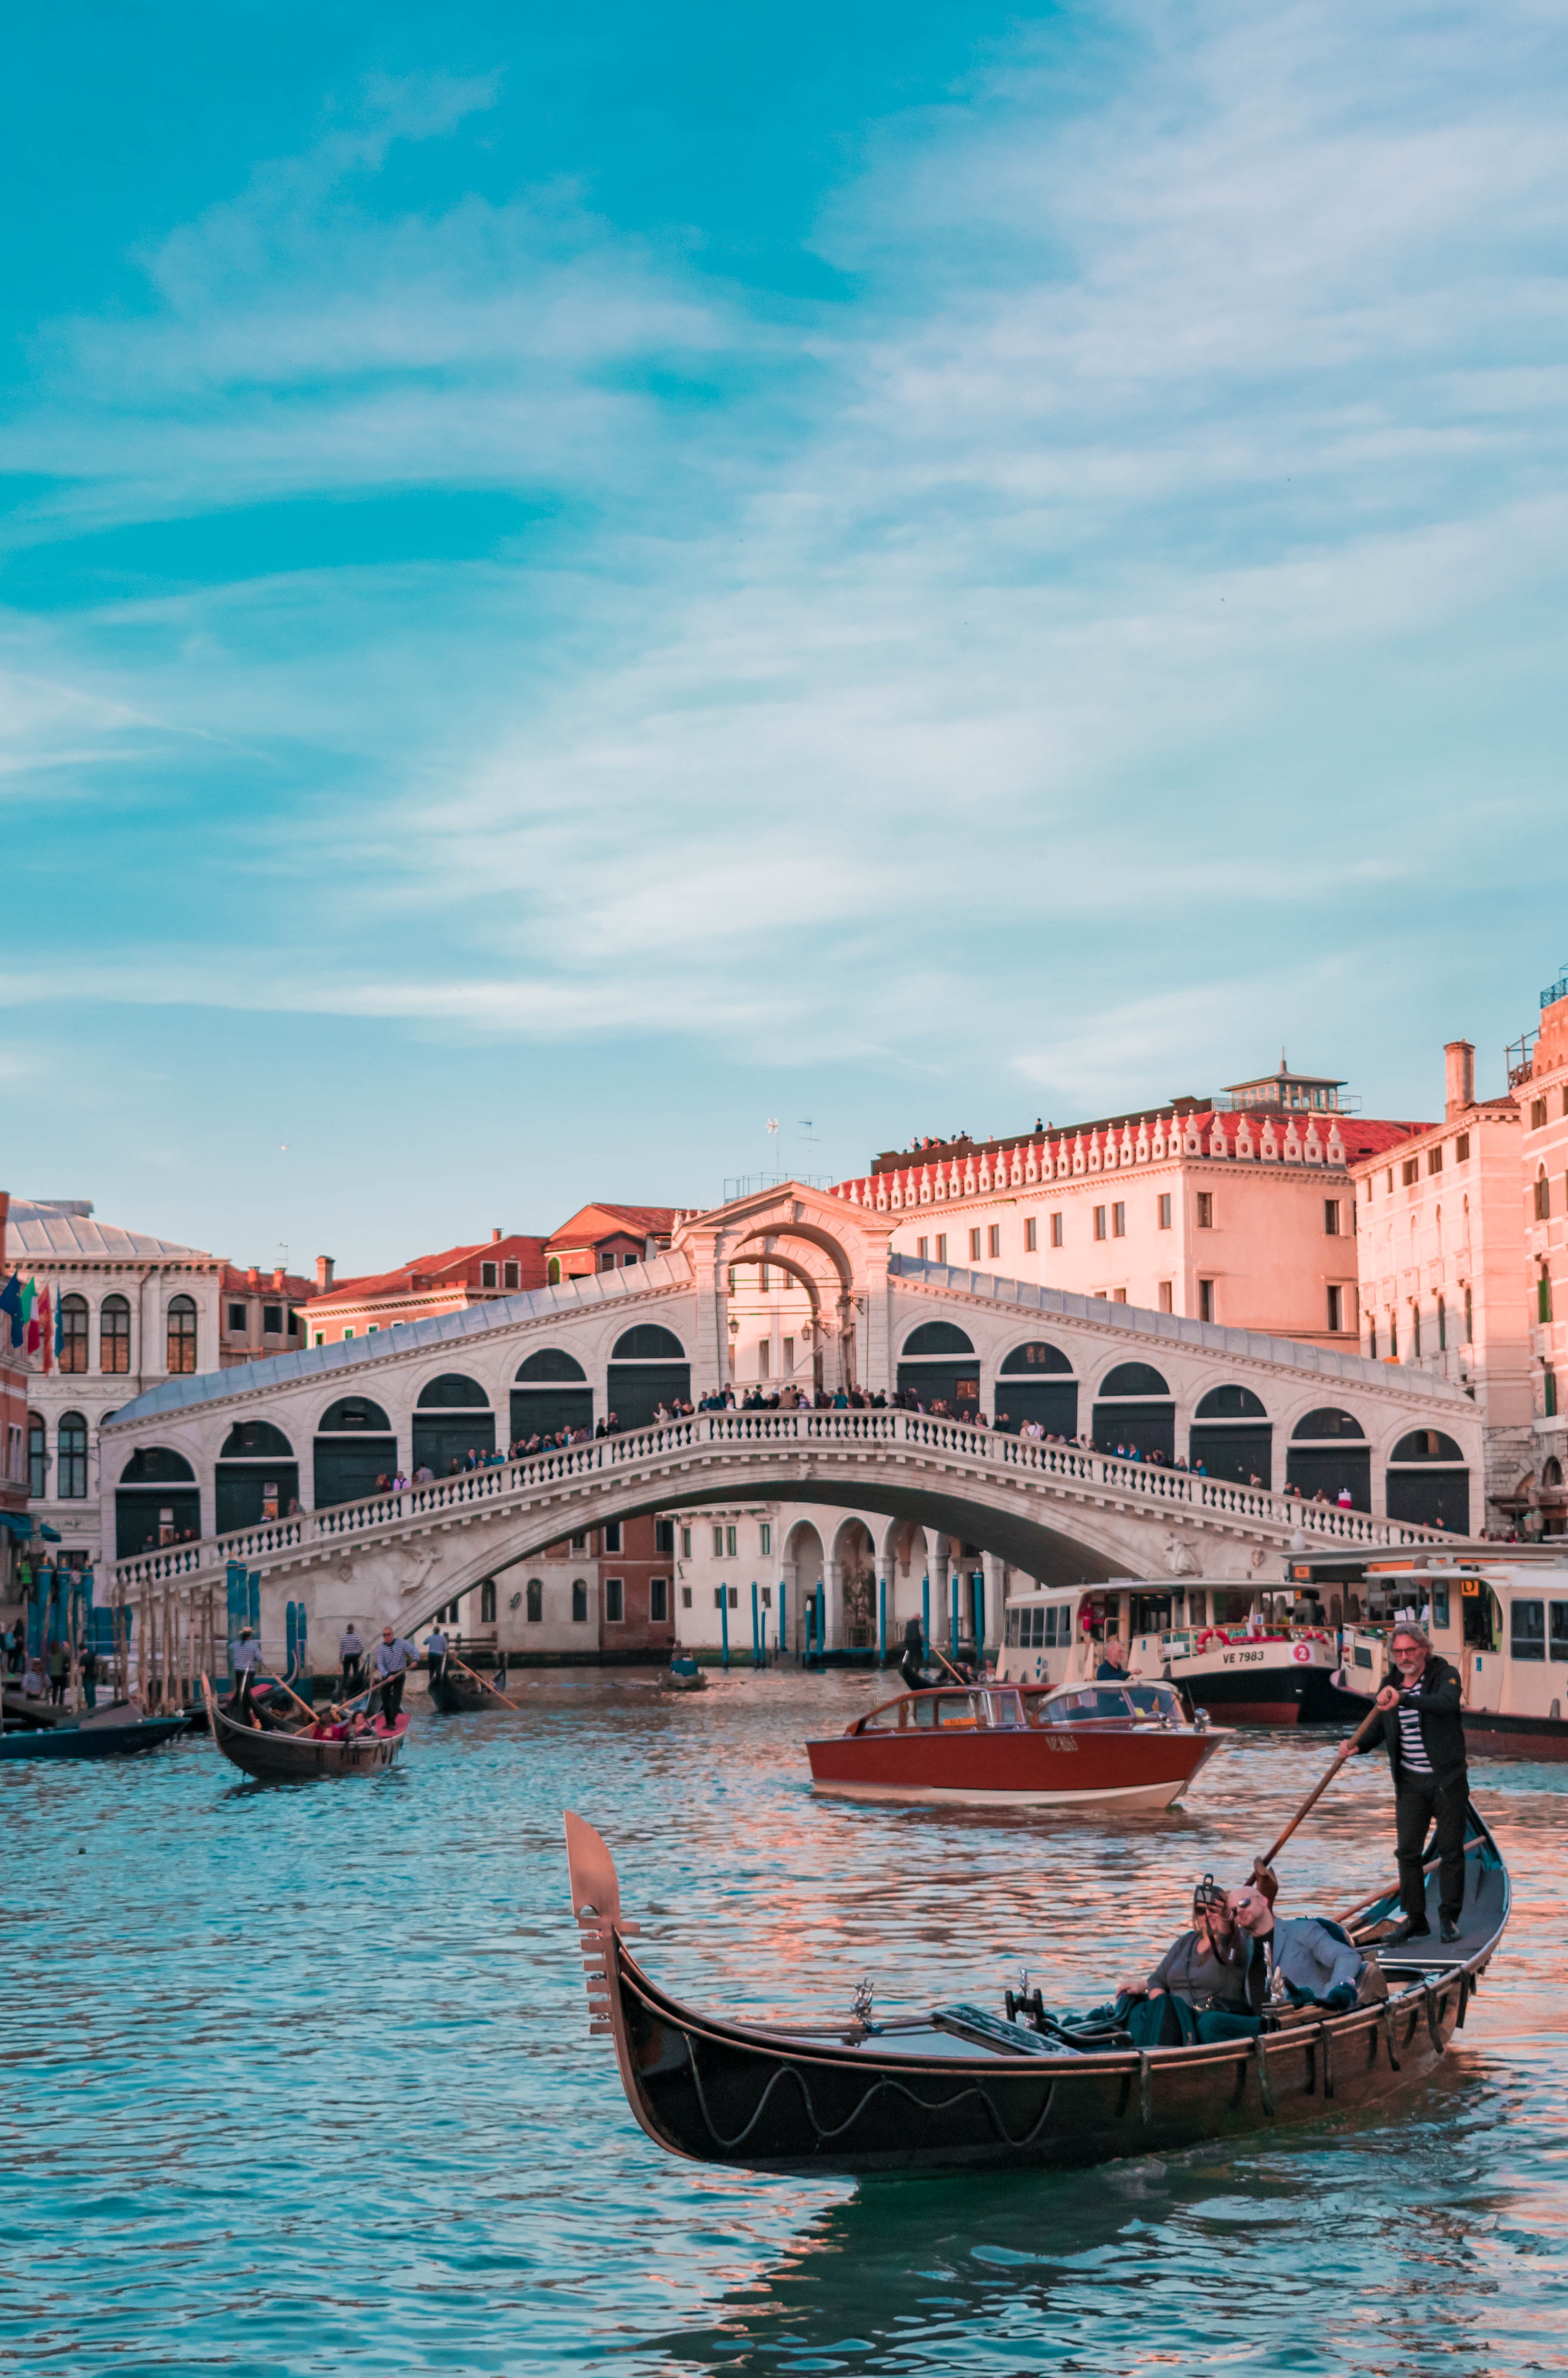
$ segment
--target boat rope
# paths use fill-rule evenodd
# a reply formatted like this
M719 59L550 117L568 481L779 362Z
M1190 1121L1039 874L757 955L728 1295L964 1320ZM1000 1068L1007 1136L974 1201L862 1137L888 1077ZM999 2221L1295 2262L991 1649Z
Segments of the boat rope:
M1153 2120L1152 2081L1150 2052L1145 2049L1139 2052L1139 2072L1141 2117L1143 2123L1148 2126Z
M1401 2069L1400 2060L1395 2049L1394 2032L1394 2019L1393 2002L1387 2001L1383 2010L1383 2022L1389 2063L1392 2070L1396 2072Z
M1423 1992L1429 2034L1435 2051L1440 2057L1444 2051L1445 2044L1442 2028L1442 2002L1437 1985L1428 1984Z
M1002 2144L1014 2149L1033 2144L1049 2120L1056 2092L1055 2078L1047 2084L1045 2102L1037 2118L1021 2137L1012 2136L983 2087L969 2084L936 2103L919 2096L906 2084L881 2074L868 2089L843 2122L827 2126L818 2117L805 2075L792 2063L783 2063L770 2078L749 2120L738 2132L727 2138L718 2128L708 2104L693 2039L687 2036L688 2058L698 2102L710 2134L716 2145L728 2154L740 2147L757 2126L777 2085L789 2077L796 2081L817 2143L822 2144L840 2138L883 2093L900 2096L922 2113L947 2113L973 2097L980 2098Z
M1265 2114L1272 2120L1276 2115L1269 2074L1265 2041L1261 2034L1253 2043L1253 2055L1257 2070L1260 2097Z
M1325 2100L1333 2099L1335 2093L1335 2080L1333 2065L1333 2034L1330 2023L1324 2019L1317 2026L1318 2038L1322 2052L1323 2095Z

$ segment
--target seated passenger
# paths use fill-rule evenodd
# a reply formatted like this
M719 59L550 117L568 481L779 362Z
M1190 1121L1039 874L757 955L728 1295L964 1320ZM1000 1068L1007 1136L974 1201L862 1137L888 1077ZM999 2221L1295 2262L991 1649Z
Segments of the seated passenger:
M1229 1904L1237 1924L1260 1953L1273 1999L1297 2008L1312 2006L1332 2012L1346 2012L1364 2000L1387 1994L1380 1970L1368 1964L1339 1924L1310 1916L1278 1919L1266 1894L1251 1882L1229 1892Z
M1131 2002L1122 2018L1136 2046L1147 2048L1217 2040L1257 2033L1266 1984L1265 1963L1233 1919L1226 1891L1207 1873L1193 1889L1193 1928L1180 1935L1147 1978L1123 1981L1119 2007Z

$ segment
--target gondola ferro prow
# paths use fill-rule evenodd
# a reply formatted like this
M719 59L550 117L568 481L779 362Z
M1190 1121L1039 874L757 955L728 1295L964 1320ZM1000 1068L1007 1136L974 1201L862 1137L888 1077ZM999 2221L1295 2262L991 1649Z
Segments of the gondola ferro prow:
M640 1928L622 1916L616 1870L608 1848L595 1830L569 1810L564 1818L574 1917L580 1928L590 2012L590 2036L614 2037L613 2008L616 1976L616 1938L634 1936Z

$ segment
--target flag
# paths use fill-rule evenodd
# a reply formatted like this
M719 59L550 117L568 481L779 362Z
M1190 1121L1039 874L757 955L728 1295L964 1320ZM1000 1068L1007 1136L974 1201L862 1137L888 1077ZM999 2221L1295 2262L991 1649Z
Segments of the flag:
M51 1291L46 1287L41 1293L36 1310L36 1322L40 1334L40 1344L43 1359L43 1368L46 1374L52 1370L54 1347L54 1330L53 1325Z
M26 1327L25 1349L30 1356L38 1352L41 1340L41 1325L36 1314L39 1293L36 1279L34 1276L21 1289L22 1309Z
M9 1324L10 1342L13 1348L21 1346L24 1338L19 1275L14 1272L0 1291L0 1313L5 1315Z
M57 1363L63 1355L63 1309L61 1298L56 1294L54 1303L54 1351Z

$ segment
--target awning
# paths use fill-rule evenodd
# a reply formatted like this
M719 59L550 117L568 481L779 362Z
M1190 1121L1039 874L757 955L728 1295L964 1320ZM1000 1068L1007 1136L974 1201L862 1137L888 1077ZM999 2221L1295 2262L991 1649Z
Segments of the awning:
M34 1530L34 1523L30 1516L0 1511L0 1525L18 1538L26 1541L31 1540Z
M37 1531L44 1541L58 1543L62 1541L61 1532L40 1521L37 1525Z

